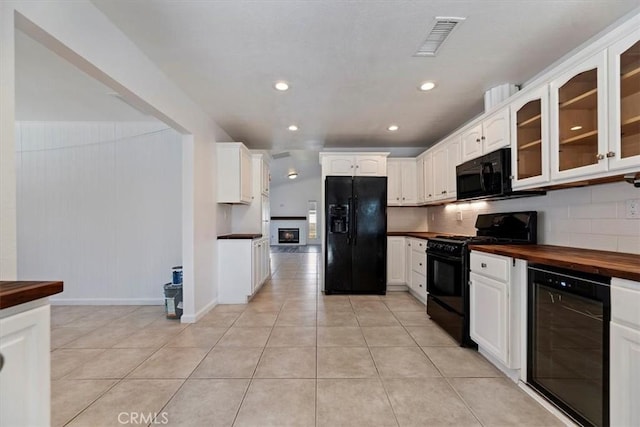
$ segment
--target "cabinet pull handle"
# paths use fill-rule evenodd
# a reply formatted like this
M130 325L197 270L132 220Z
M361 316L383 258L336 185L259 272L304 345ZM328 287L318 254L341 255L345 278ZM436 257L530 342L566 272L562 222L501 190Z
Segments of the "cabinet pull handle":
M615 152L611 151L609 151L606 155L607 158L610 158L615 157Z
M2 370L4 363L4 358L2 354L0 352L0 371Z
M598 154L597 156L597 160L602 160L606 157L602 154Z
M485 263L481 263L481 268L486 268L487 266L487 264Z

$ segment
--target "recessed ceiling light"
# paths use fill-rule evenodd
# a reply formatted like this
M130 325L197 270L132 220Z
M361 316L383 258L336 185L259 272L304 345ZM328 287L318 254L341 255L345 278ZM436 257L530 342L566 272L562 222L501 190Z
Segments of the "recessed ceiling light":
M274 84L274 88L279 91L285 91L289 89L289 86L287 82L283 81L279 81Z
M298 176L297 172L291 172L288 174L288 178L294 180L292 179L296 179Z
M298 126L294 125L291 125L287 128L291 131L297 131L299 129Z
M387 127L388 131L392 131L393 132L398 130L399 128L399 126L394 124Z
M429 81L422 83L419 88L422 91L428 91L433 89L434 87L435 89L435 83L430 81Z
M571 131L575 131L583 129L582 128L582 126L578 125L576 126L574 126L570 128Z

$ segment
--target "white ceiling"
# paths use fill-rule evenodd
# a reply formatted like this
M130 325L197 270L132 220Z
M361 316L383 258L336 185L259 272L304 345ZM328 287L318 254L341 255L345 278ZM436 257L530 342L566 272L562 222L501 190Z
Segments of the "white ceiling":
M504 82L521 84L637 6L638 0L546 0L335 1L145 0L92 0L95 4L171 78L202 106L229 135L253 148L282 150L330 147L426 147L483 111L483 91ZM466 18L435 58L413 57L413 53L422 43L435 16L460 16ZM432 92L422 93L415 88L424 80L435 80L438 86ZM281 79L289 81L292 89L283 93L273 90L273 82ZM392 134L385 129L391 122L400 125L400 131ZM286 129L293 122L301 128L295 134Z

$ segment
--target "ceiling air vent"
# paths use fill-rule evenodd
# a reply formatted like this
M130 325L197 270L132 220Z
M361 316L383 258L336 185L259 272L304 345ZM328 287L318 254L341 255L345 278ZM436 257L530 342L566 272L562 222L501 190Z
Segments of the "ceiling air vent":
M414 55L415 56L435 56L441 46L459 24L467 18L459 17L436 17L429 33L425 41Z

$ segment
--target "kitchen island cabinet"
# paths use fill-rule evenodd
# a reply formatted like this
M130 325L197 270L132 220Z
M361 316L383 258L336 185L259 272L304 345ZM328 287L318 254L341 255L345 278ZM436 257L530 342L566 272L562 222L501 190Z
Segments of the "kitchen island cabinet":
M47 297L63 291L63 282L0 282L0 354L3 359L0 370L0 426L50 426L50 307Z

